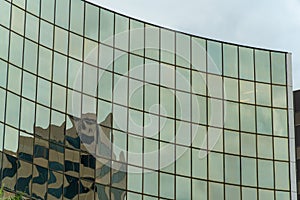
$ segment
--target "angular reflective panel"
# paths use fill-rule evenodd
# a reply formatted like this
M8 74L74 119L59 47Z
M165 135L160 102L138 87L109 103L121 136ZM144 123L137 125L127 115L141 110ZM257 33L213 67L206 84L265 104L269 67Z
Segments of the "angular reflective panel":
M34 133L34 129L35 113L35 107L34 103L23 98L22 99L21 104L21 108L20 125L20 129L32 134Z
M98 65L98 59L99 51L98 53L99 48L99 44L91 40L85 38L84 43L84 60L85 62L93 65L96 66Z
M18 174L16 186L16 191L21 193L23 194L30 195L31 191L32 173L32 164L30 164L26 162L20 160L19 162L18 160L18 169L17 174Z
M130 79L129 82L129 107L132 107L141 110L143 109L143 97L144 91L143 82L139 81L136 81L132 79Z
M129 58L129 76L133 78L140 79L138 80L143 80L144 78L144 61L142 57L133 55L130 55Z
M55 8L54 6L55 2L53 1L41 1L41 16L42 18L47 20L51 22L55 21L54 20L54 12Z
M44 78L51 80L52 70L52 52L49 50L43 47L39 47L39 55L38 60L39 58L38 69L38 74Z
M183 67L190 68L191 61L190 60L191 56L190 55L190 49L191 43L190 45L191 40L189 36L184 34L178 33L176 33L176 65L183 66Z
M250 156L255 157L256 155L256 136L254 134L250 134L242 133L241 136L241 154L245 156Z
M36 76L33 75L29 73L25 72L23 72L22 85L22 96L23 96L30 99L30 100L34 101L36 97Z
M78 91L81 91L82 87L82 63L74 59L69 58L68 69L68 74L67 72L68 78L68 87Z
M190 121L191 119L191 95L189 93L181 92L177 91L176 94L175 101L176 99L176 117L177 119L181 119L186 121Z
M271 106L271 90L270 85L264 84L256 83L256 103L260 105Z
M271 110L270 108L260 107L256 107L257 121L257 131L258 133L267 134L272 134L272 119Z
M4 144L4 152L13 156L17 156L18 147L19 135L18 130L10 127L9 126L5 126Z
M249 103L250 103L254 104L255 102L255 95L254 82L246 81L239 80L241 81L239 81L240 85L240 102Z
M47 189L48 195L48 199L62 199L63 189L63 174L57 173L59 172L51 171L50 169L48 179L48 191Z
M229 183L238 184L240 183L240 157L236 156L225 155L225 182Z
M152 169L157 169L158 167L159 154L158 141L152 140L153 139L148 139L144 138L144 154L145 152L144 159L144 167Z
M85 36L97 41L98 39L98 35L99 29L98 24L99 26L99 9L96 7L90 4L86 3L85 6Z
M239 97L238 98L239 94L238 88L239 84L238 86L238 80L229 78L225 78L223 79L224 81L224 92L223 90L224 94L224 98L228 100L237 101L238 101Z
M128 53L118 50L115 49L114 52L114 71L117 73L124 75L129 75L129 57Z
M1 1L0 4L0 24L3 25L8 28L9 27L10 19L10 15L11 5L10 3L5 1Z
M174 185L175 177L172 175L167 174L163 173L160 173L160 195L161 197L170 198L174 198Z
M20 69L15 67L11 65L9 65L8 72L8 90L9 90L17 94L20 94L21 90L21 73L22 73Z
M242 199L245 200L243 199L248 200L256 200L257 198L257 190L252 188L244 187L242 189Z
M154 106L157 105L158 105L159 99L159 89L158 87L153 85L148 84L144 86L145 90L144 89L145 95L145 106L144 110L153 113L158 113L158 108Z
M223 80L221 76L212 75L208 74L207 76L208 96L215 98L222 98L223 96Z
M285 190L289 190L289 186L290 182L289 177L289 164L286 162L275 162L275 175L274 173L275 179L275 188L278 189Z
M49 155L49 142L45 140L37 138L35 139L34 148L34 164L36 164L43 167L48 167Z
M51 87L50 82L47 81L41 78L38 78L38 82L37 95L37 102L38 102L46 106L50 106L51 95L50 91L51 93Z
M288 140L284 138L280 138L274 137L274 159L285 160L287 161L288 159Z
M241 130L244 131L255 132L256 128L255 127L255 107L253 106L248 105L244 104L241 104L240 107L240 114L241 126Z
M208 186L209 188L209 199L211 200L215 200L224 199L224 185L222 184L210 182Z
M207 195L208 189L207 191L208 184L207 182L194 179L192 181L192 199L198 199L200 197L204 198L202 199L207 199Z
M132 165L139 166L141 167L142 165L142 155L141 157L143 144L142 141L143 141L141 137L138 137L130 135L128 137L128 163Z
M192 121L196 123L207 124L207 99L205 97L201 96L192 95Z
M276 107L286 108L287 106L286 89L285 87L277 86L272 86L272 94L273 106Z
M130 52L133 53L138 54L142 56L144 55L144 40L145 36L144 23L134 20L130 19L130 46Z
M240 192L241 194L241 192L239 187L235 186L226 185L225 188L225 199L231 199L240 200L241 198Z
M257 156L261 158L267 158L272 159L273 157L273 146L272 144L273 140L272 140L273 138L269 136L264 136L258 135L257 138L257 146L258 154Z
M153 136L152 137L156 138L159 130L160 138L161 140L168 141L173 141L174 143L175 134L175 130L174 126L175 122L172 120L161 116L159 121L157 116L147 114L146 116L145 114L145 123L146 127L143 129L145 130L144 132L145 136L149 137ZM160 131L158 126L159 125L160 122Z
M103 69L106 69L112 71L112 67L114 59L113 54L113 48L103 45L100 44L99 52L102 52L99 55L99 67ZM99 77L101 77L101 73L99 73Z
M192 61L191 59L192 64L192 68L204 72L206 71L206 53L207 55L206 48L206 41L203 39L198 38L194 37L192 37Z
M143 127L143 114L142 112L138 112L132 109L129 109L129 119L128 128L129 132L140 135L142 135Z
M223 114L224 110L223 101L218 99L208 98L208 103L207 101L208 106L207 110L208 112L208 116L207 121L208 119L208 125L214 126L217 127L223 127L224 123Z
M6 29L0 26L0 37L4 39L1 39L0 42L0 58L4 58L2 59L7 60L8 56L8 49L9 45L8 47L9 41L9 31Z
M9 92L7 93L6 108L6 123L13 126L14 127L18 128L19 126L19 122L20 104L20 97L13 94Z
M128 47L129 33L129 19L126 17L116 14L115 17L115 28L114 43L115 47L123 50L128 51Z
M33 160L33 147L34 139L33 135L28 134L23 132L20 132L19 143L18 155L20 159L27 160L25 161L32 162Z
M0 86L4 88L6 87L7 79L7 70L8 66L7 63L1 60L0 61Z
M113 41L114 22L114 15L113 13L103 9L100 9L100 42L102 42L106 44L112 45Z
M264 190L260 189L259 192L259 199L263 199L274 200L274 192L271 190Z
M54 45L54 49L66 55L68 54L68 32L60 28L56 27L55 26Z
M161 87L160 90L160 100L161 110L160 114L165 116L174 117L176 108L175 109L174 103L175 105L175 99L176 97L173 90L167 89Z
M15 6L12 6L11 25L11 29L16 32L22 35L24 35L24 15L25 17L24 11L19 8Z
M239 146L240 140L240 134L239 132L229 131L224 131L224 140L225 144L224 145L224 149L226 153L237 154L241 153L240 152L239 147L240 149L240 144Z
M225 101L227 102L224 102L224 127L226 128L238 130L239 128L239 104L230 102Z
M23 47L23 38L20 36L14 33L11 33L10 36L10 45L9 60L10 62L19 67L23 66L22 65L22 61ZM1 33L1 35L3 34L5 38L5 33ZM9 50L5 48L4 50L6 51ZM0 48L6 47L5 46L5 42L3 47ZM6 59L5 56L4 58ZM7 40L8 42L8 39Z
M25 36L35 41L38 41L39 29L39 19L36 17L28 13L26 13L26 25L24 26L28 27L32 27L30 28L26 28L25 32Z
M241 159L241 167L242 181L242 185L251 186L257 186L257 168L256 159L243 157ZM258 172L261 173L263 172Z
M82 59L83 49L83 38L79 36L72 33L70 33L69 36L69 55L74 58L81 60Z
M40 22L40 42L43 46L44 45L49 48L53 48L53 30L54 26L53 25L42 20Z
M176 161L176 174L181 175L187 176L191 176L191 162L190 164L191 156L191 149L184 147L176 146L176 156L179 158Z
M49 136L49 129L48 129L50 118L50 110L47 108L43 106L38 105L36 106L36 110L35 127L36 125L34 132L35 130L35 134L43 138L47 139Z
M191 182L189 178L179 177L181 176L176 176L176 199L185 199L191 196Z
M27 2L26 9L30 12L38 16L39 15L40 7L40 0L27 0Z
M160 43L159 45L160 37L160 32L158 27L153 26L146 24L145 27L145 55L147 58L151 58L157 60L159 60L159 53Z
M223 155L219 153L215 153L211 152L208 155L208 169L209 167L208 174L209 172L208 177L210 180L219 181L223 181L224 176L223 171L224 164L223 163Z
M62 1L55 2L56 9L55 12L55 23L59 26L64 27L62 28L68 29L69 27L69 16L70 0L60 0Z
M144 181L144 193L157 196L158 194L158 172L150 171L146 171L148 172L144 172L144 177L143 175Z
M85 64L83 70L83 92L86 94L93 95L91 96L96 96L97 88L97 68L94 67L90 65Z
M2 160L2 164L1 181L4 186L5 184L5 188L7 188L13 191L16 185L16 178L17 174L18 164L17 158L7 154L0 154L3 155Z
M37 64L38 50L38 46L37 44L32 42L29 40L25 39L24 54L23 60L24 58L23 68L33 73L36 73L37 69Z

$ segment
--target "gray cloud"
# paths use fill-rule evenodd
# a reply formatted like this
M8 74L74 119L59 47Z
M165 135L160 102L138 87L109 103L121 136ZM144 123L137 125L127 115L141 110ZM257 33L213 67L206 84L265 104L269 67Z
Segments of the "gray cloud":
M156 0L151 1L129 0L125 1L109 0L89 0L92 2L132 17L173 29L201 36L240 44L286 51L293 53L293 69L294 89L300 89L300 41L299 37L300 33L300 0L271 1L267 0L255 1L251 1L229 0L225 1L215 0L188 0L184 1L176 0L166 0L162 1Z

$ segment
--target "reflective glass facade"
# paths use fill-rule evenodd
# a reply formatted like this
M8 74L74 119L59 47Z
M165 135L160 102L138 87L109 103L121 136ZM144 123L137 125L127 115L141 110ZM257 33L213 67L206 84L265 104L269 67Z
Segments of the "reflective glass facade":
M299 186L300 188L300 91L298 90L299 91L294 91L294 103L295 121L295 129L296 147L296 155L297 177L297 183L298 199L300 199Z
M0 168L1 184L5 186L6 196L19 192L32 199L142 199L146 200L165 199L203 199L216 200L223 199L262 200L296 199L295 149L291 73L291 57L288 53L248 47L211 40L163 28L118 14L85 1L72 0L0 0Z

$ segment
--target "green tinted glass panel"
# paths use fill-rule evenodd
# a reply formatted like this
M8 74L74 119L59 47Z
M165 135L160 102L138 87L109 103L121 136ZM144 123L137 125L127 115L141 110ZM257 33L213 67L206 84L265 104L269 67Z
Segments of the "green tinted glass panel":
M25 32L25 36L35 41L38 41L39 27L39 19L36 17L28 13L26 13L26 27L30 27L31 28L26 28Z
M208 41L207 44L207 68L208 66L207 70L208 72L220 75L222 75L222 44L218 42L210 41Z
M198 70L205 72L206 70L206 53L207 55L206 48L206 42L204 39L196 38L193 37L192 40L192 68Z
M55 49L60 52L66 55L67 55L68 51L68 32L58 27L55 27L55 32L54 45L54 49Z
M223 46L223 50L224 56L223 54L224 70L224 75L227 76L233 77L237 78L238 76L238 50L236 46L224 44Z
M37 16L39 15L40 7L40 0L27 0L27 10L32 13L36 15Z
M226 153L237 154L239 154L239 152L240 144L239 146L240 140L240 136L239 132L229 131L224 131L225 150Z
M97 41L98 41L98 37L99 27L98 28L99 22L99 10L97 7L87 3L85 5L85 36Z
M254 132L255 132L255 107L253 106L248 105L244 104L241 104L240 107L240 114L241 126L241 130L245 131Z
M288 150L288 139L282 138L280 138L274 137L274 157L275 159L284 160L288 160L289 155Z
M129 31L128 33L129 27L129 19L126 17L118 15L115 15L115 47L116 47L123 50L128 51L128 47Z
M287 115L287 111L282 109L273 109L273 119L274 135L280 136L284 136L287 137L288 135L288 128Z
M182 34L178 33L176 33L176 65L183 66L183 67L190 68L190 37L187 35Z
M11 33L10 42L10 59L9 57L10 62L20 67L22 66L22 62L23 46L23 38L18 35L14 33Z
M38 46L37 44L30 41L26 39L25 41L24 54L24 61L23 68L33 73L36 73L37 67L37 62L38 50Z
M269 83L270 81L270 54L268 51L256 50L255 51L255 73L256 81L266 82Z
M240 64L239 76L240 78L250 80L254 80L254 65L253 50L248 48L240 47L239 48L239 66Z
M224 124L225 128L234 129L238 130L239 128L239 103L227 102L228 101L224 102Z
M275 162L275 188L278 189L285 190L289 190L289 182L290 184L289 177L289 164L286 162Z
M286 84L286 63L285 54L283 53L272 52L271 54L272 72L272 82L276 84Z
M84 21L83 23L84 17L84 3L85 2L76 0L72 0L70 1L71 7L71 11L70 9L71 14L70 15L70 30L82 35L83 31L83 29Z
M56 13L55 19L55 23L59 26L64 27L62 28L68 29L69 27L69 16L70 0L60 0L55 2L56 8L55 15Z
M41 17L46 20L52 22L54 22L54 7L55 1L41 1Z
M272 137L268 136L264 136L258 135L257 138L257 143L258 157L265 158L273 159L273 147L272 143L273 143Z
M113 41L113 37L112 39L114 28L114 15L113 13L103 9L100 9L100 42L102 42L106 44L112 45Z
M160 36L159 30L157 27L148 25L145 25L145 56L149 58L156 59L154 60L159 60L159 34Z
M274 86L276 85L272 86L272 94L273 106L276 107L286 108L287 107L286 92L286 87L278 86Z
M40 42L43 46L44 45L49 48L52 48L53 44L53 25L42 20L40 22Z
M54 53L53 74L53 81L59 84L66 85L67 71L67 58L64 56L60 54L56 53Z
M223 79L224 83L224 98L228 100L237 101L238 101L238 80L229 78L225 78Z
M8 28L9 26L10 20L10 16L11 4L9 2L5 1L1 1L0 4L0 24L1 24Z
M20 69L15 67L11 65L9 65L8 80L8 89L13 92L19 94L20 94L21 88L21 77L22 73Z
M270 188L274 188L274 183L273 166L273 161L263 160L258 160L258 186L261 187Z
M24 22L25 12L17 7L15 6L13 6L12 9L11 27L12 30L22 35L24 34Z
M272 134L272 118L271 109L269 108L261 107L257 107L256 111L257 115L257 131L258 133L267 134Z
M19 126L19 116L20 110L20 97L13 94L9 92L7 94L6 114L6 123L13 126L14 127L18 128Z
M6 29L0 26L0 36L2 39L0 41L0 58L4 58L2 59L7 60L8 56L8 51L9 45L8 47L9 41L9 31Z
M240 183L240 158L237 156L235 156L225 155L225 182L229 183L238 184Z
M242 134L241 135L241 153L242 155L255 157L256 155L256 136L253 134L248 134L244 133Z
M33 75L29 73L25 72L23 72L23 76L22 81L23 79L22 86L22 96L26 97L34 101L35 100L36 92L36 76Z
M240 80L239 82L240 84L240 102L249 103L250 103L254 104L255 102L255 95L254 82Z
M169 63L174 64L175 60L174 51L175 53L175 36L174 32L167 30L163 29L159 29L161 30L160 35L161 36L160 40L161 46L160 45L161 51L161 61Z
M210 152L208 155L208 163L209 171L208 169L209 176L208 176L210 180L221 181L223 181L223 162L223 156L222 154Z
M266 84L264 84L256 83L256 103L260 105L272 106L271 105L271 90L270 85Z
M252 186L256 186L257 184L257 180L256 175L257 171L256 164L256 159L242 157L241 160L241 161L242 185Z
M45 48L41 47L39 47L39 57L38 74L41 76L49 80L51 80L52 70L52 52L49 50Z

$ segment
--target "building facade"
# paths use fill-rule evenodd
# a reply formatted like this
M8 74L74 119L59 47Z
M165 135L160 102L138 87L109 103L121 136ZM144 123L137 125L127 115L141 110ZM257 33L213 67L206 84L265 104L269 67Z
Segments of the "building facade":
M298 199L300 199L299 187L300 185L300 149L300 90L296 91L294 91L294 103L295 121L295 129L296 147L296 157L297 175L297 183Z
M212 40L171 30L136 20L81 0L0 0L0 169L1 183L4 187L6 197L20 192L25 197L36 199L129 199L202 199L217 200L221 199L250 200L297 199L296 184L294 122L291 71L291 57L289 53L249 47Z

